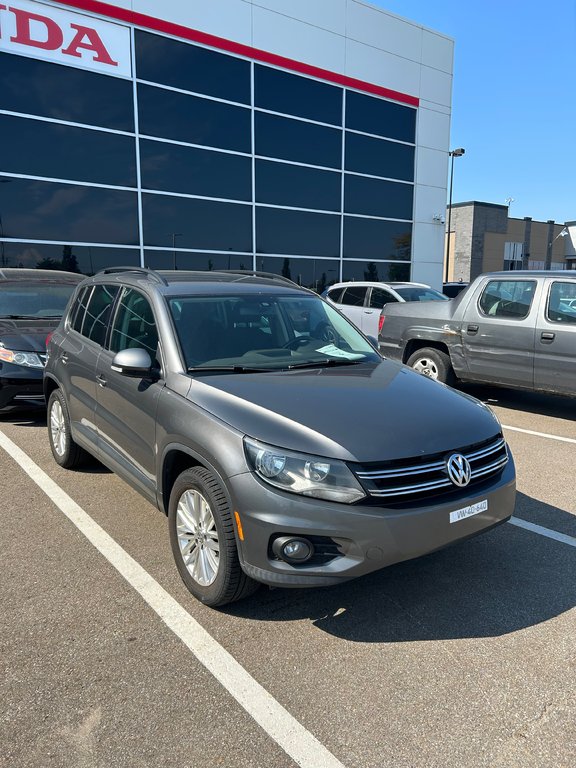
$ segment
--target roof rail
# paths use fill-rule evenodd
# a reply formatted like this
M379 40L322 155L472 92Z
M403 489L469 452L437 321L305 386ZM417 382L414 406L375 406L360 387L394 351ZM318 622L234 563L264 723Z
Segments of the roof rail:
M278 280L302 288L302 286L300 286L291 279L279 274L262 271L254 270L226 269L213 270L225 274L236 274L242 277L248 277L252 276Z
M96 274L109 274L127 272L133 272L146 275L160 283L167 286L168 284L165 278L156 271L152 269L144 267L126 266L115 266L102 269Z

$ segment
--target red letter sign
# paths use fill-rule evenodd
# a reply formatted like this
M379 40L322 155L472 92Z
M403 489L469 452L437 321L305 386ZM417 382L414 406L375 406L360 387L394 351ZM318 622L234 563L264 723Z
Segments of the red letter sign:
M9 38L13 42L18 43L47 50L57 50L63 45L63 34L57 23L51 19L45 16L32 13L12 6L10 9L16 18L16 35ZM46 32L46 40L40 40L32 38L30 21L40 22L44 27Z
M83 48L95 52L94 61L100 62L114 66L118 66L118 62L114 61L110 56L100 37L95 29L90 28L71 23L70 26L77 31L69 46L61 51L64 54L79 57L83 54L78 52L78 48ZM86 37L88 42L83 42Z

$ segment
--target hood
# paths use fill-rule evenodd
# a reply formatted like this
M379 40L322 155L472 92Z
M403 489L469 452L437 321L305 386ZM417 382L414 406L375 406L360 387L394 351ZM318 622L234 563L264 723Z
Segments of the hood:
M188 395L191 400L240 432L267 443L288 449L364 463L406 458L460 449L493 437L500 433L500 426L490 410L477 400L429 379L400 364L385 360L379 363L338 368L249 374L203 375L193 379Z
M4 319L0 319L0 342L5 348L17 351L21 351L46 352L46 338L50 332L54 330L59 323L60 319L49 320L44 318L38 320Z

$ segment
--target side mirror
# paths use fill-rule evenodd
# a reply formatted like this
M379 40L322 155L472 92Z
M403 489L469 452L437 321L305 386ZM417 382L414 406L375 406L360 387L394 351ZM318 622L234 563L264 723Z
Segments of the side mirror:
M367 335L367 337L366 337L370 343L374 348L377 351L379 351L379 346L377 338L371 335Z
M149 377L151 375L152 361L149 354L146 350L138 348L130 348L118 352L113 359L111 366L112 370L128 377L139 378Z

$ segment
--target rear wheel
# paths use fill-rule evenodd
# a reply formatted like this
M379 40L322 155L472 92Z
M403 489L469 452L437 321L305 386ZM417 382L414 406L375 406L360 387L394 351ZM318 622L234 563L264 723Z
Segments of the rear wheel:
M52 453L56 462L64 468L70 469L78 466L85 460L87 455L83 449L75 443L71 436L69 413L65 398L60 389L56 389L51 394L48 401L47 414L49 440Z
M414 370L433 379L449 385L453 385L457 382L449 355L441 350L434 348L422 348L410 356L407 362Z
M230 508L220 484L211 472L201 466L184 471L177 479L172 490L169 505L169 528L172 551L180 574L189 591L204 604L213 607L221 606L248 596L258 589L259 584L244 574L239 561Z

